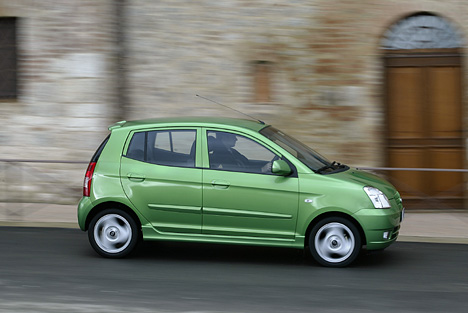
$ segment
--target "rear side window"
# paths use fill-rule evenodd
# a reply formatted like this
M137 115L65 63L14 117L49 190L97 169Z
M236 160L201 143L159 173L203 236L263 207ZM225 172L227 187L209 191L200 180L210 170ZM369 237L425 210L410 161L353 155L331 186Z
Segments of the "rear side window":
M127 152L126 157L136 160L160 165L184 167L195 167L196 130L162 130L158 131L138 132L134 133L130 142Z

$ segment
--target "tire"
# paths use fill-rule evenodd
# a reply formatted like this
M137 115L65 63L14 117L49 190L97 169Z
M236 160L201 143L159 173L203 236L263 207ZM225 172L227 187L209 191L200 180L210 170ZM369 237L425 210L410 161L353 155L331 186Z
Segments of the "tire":
M140 238L140 231L134 219L129 214L122 210L118 209L107 209L100 212L91 220L88 231L88 237L91 245L97 253L104 257L111 258L122 258L126 256L134 250Z
M309 239L309 245L310 251L314 259L323 266L332 267L346 267L355 261L360 252L362 246L360 233L356 226L353 223L346 219L341 217L329 217L320 221L312 228Z

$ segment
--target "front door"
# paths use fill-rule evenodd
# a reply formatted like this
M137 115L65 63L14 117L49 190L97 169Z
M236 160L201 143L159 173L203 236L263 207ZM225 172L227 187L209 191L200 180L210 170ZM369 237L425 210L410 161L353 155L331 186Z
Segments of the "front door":
M196 158L197 134L197 129L166 129L158 130L134 132L126 152L121 161L121 177L122 185L127 196L134 205L150 222L157 231L164 233L200 233L202 221L201 209L202 205L202 169L195 167L201 158Z
M387 148L388 164L392 168L464 169L464 148L462 128L462 107L461 58L458 53L447 50L412 54L406 51L388 53L386 57L386 83L388 144ZM405 202L407 208L463 208L464 192L464 178L462 172L438 171L394 171L390 172L390 179L400 191Z
M298 177L275 176L271 171L271 161L280 157L259 143L244 135L222 131L207 130L205 136L207 143L208 151L209 169L205 169L203 175L203 221L202 234L236 236L290 240L294 239L298 208Z

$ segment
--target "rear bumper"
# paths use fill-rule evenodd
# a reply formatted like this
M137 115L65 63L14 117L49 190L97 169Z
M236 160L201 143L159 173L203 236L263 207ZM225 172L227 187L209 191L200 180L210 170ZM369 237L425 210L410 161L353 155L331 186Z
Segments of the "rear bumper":
M88 215L88 214L93 207L93 205L90 199L90 197L82 197L82 198L79 203L77 212L78 218L78 223L81 230L86 231L86 219Z

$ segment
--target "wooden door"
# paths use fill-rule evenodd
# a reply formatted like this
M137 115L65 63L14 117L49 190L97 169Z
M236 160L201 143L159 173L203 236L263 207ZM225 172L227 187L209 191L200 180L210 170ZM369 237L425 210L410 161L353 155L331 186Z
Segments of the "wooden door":
M387 55L386 60L387 137L387 162L389 167L404 168L464 169L464 148L462 127L461 74L461 57L457 54L400 54L396 53ZM393 171L389 173L390 179L401 193L407 208L434 209L456 209L464 207L464 175L460 172L432 171Z

